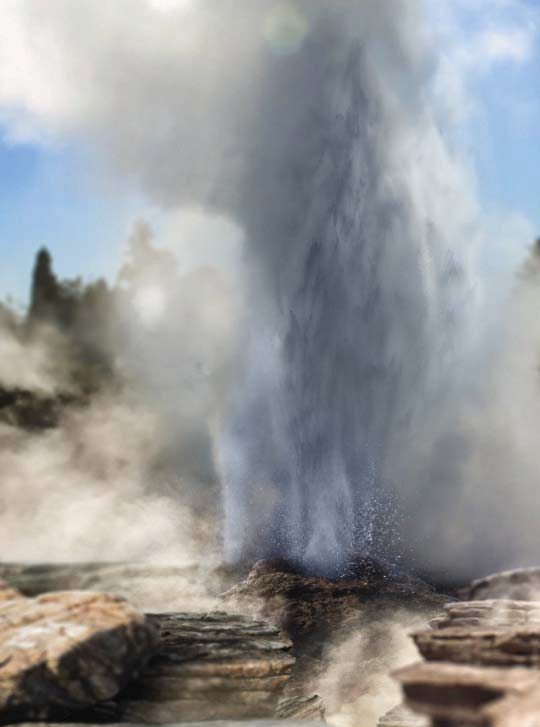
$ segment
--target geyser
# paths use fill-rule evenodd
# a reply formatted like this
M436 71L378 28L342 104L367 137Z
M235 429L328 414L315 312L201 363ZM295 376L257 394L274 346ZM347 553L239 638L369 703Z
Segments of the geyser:
M446 113L460 95L442 98L460 79L436 68L445 50L427 13L435 4L415 0L203 0L159 2L120 0L107 4L94 2L6 0L0 3L0 98L10 137L86 141L110 167L114 190L119 181L161 209L173 212L193 206L225 216L243 229L246 272L236 287L245 304L237 365L229 367L228 348L236 316L221 310L224 296L211 296L212 276L183 288L187 307L168 301L167 315L161 320L162 301L153 280L145 280L135 311L148 322L136 353L161 404L166 376L165 408L175 437L196 412L211 421L225 391L228 402L214 442L224 489L225 539L229 557L281 555L323 573L338 573L355 553L383 556L391 547L387 524L395 501L413 518L402 530L409 546L417 534L423 561L441 562L433 556L441 542L445 562L472 561L469 532L485 538L483 552L506 549L498 528L508 504L506 476L494 495L483 486L496 480L491 467L479 467L475 512L460 500L461 466L472 448L463 431L437 442L455 394L468 339L471 267L478 214L474 187L448 139L458 115ZM193 363L191 351L207 353L220 375L208 389L203 365L195 389L183 374ZM201 340L191 312L202 305L217 334ZM477 520L487 501L497 503L480 532ZM535 522L529 527L531 552L538 553ZM488 448L487 466L501 445ZM178 452L189 446L178 434ZM207 236L221 242L213 227Z
M218 455L225 487L226 541L229 558L285 556L322 573L337 574L356 553L384 554L394 484L390 475L408 441L451 392L455 349L465 346L462 313L470 286L463 248L472 217L460 186L466 186L432 115L425 51L412 48L411 38L421 39L414 3L401 3L397 14L392 3L294 2L295 13L302 13L305 35L299 48L283 54L267 49L253 109L242 128L248 149L234 213L246 230L249 289L244 343Z

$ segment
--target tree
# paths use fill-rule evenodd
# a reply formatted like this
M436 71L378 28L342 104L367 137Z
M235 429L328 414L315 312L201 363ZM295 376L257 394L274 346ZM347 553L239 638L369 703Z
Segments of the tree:
M29 311L29 320L31 323L44 322L56 322L58 312L58 308L61 296L60 291L60 287L52 268L52 259L49 251L45 248L41 248L37 255L32 277L31 299Z

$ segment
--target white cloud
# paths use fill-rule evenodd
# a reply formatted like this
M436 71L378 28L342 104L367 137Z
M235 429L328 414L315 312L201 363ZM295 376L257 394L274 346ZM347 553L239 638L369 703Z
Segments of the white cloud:
M433 21L433 42L437 49L439 65L436 81L436 91L442 105L447 111L451 120L461 123L477 110L473 85L481 78L504 64L518 66L530 62L534 57L540 39L538 11L517 0L438 0L430 3Z

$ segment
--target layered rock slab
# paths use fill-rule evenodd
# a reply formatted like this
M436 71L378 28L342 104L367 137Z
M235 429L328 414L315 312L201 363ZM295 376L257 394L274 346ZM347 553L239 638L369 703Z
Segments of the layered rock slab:
M492 599L452 603L445 606L446 615L431 622L431 628L415 633L413 637L421 654L428 662L401 670L397 675L402 684L408 707L431 718L433 727L537 727L540 723L540 603L528 600Z
M292 644L276 627L266 623L220 612L202 615L180 613L152 615L148 617L161 634L160 651L150 662L142 675L117 698L117 709L123 721L162 724L194 720L274 718L283 691L289 680L295 660L291 652Z
M58 709L81 710L113 697L135 676L142 670L157 644L157 631L144 617L121 598L106 594L78 592L47 594L34 599L25 598L12 589L0 589L0 722L8 723L25 718L33 719L46 716Z
M449 604L446 606L447 618L436 621L435 628L418 632L412 636L422 656L429 661L445 661L475 665L540 667L540 603L500 600L485 601Z
M433 725L452 727L536 727L540 724L540 672L521 668L487 668L445 663L423 663L403 669L397 673L410 709L431 718Z

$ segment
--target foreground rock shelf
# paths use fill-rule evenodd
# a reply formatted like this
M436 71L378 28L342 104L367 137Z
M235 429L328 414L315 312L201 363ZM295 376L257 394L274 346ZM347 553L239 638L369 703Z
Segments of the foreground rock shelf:
M537 568L494 575L476 582L466 592L479 600L447 604L445 617L433 620L430 628L412 635L426 662L405 668L397 673L409 708L431 719L432 727L538 727L540 723L540 602L532 600L538 593L540 572ZM507 593L520 598L508 598Z
M420 664L398 672L408 704L413 709L431 718L434 727L535 727L540 724L540 675L537 671L518 668L507 669L474 667L456 664L438 663L434 664Z
M3 628L13 627L3 640L16 638L14 667L28 657L28 651L21 648L23 634L17 631L21 619L40 633L34 650L45 663L44 676L38 684L38 698L31 689L36 681L26 679L25 661L17 671L26 690L22 692L8 665L0 665L0 697L5 696L13 708L4 722L27 718L77 719L85 723L175 724L198 720L249 719L324 720L324 710L319 697L295 692L291 685L291 673L296 660L292 653L292 643L276 625L224 612L139 614L120 597L80 591L59 592L54 588L77 585L89 587L115 577L124 583L132 572L150 573L155 581L163 576L169 579L175 569L138 566L87 564L60 566L3 566L3 573L10 576L12 585L22 586L28 595L52 587L54 592L28 598L6 584L0 591ZM119 638L123 631L108 633L116 624L109 615L116 612L132 616L134 635L141 633L147 637L139 652L132 654L131 641ZM90 635L94 640L86 658L74 636L86 635L86 625L94 625ZM63 655L72 648L87 661L68 662ZM72 622L80 610L82 619L76 634ZM100 643L110 654L98 654ZM58 664L53 660L57 655L63 660ZM65 648L59 654L58 643Z
M448 618L436 624L436 628L414 634L414 639L421 654L429 661L445 661L475 665L540 667L540 603L533 603L513 601L493 601L486 601L452 604L447 605Z
M233 719L275 717L279 700L289 679L295 660L291 653L292 644L277 628L265 623L223 613L212 613L207 615L181 614L149 615L149 619L161 633L161 645L158 653L151 661L141 677L116 699L116 709L123 721L155 723L159 724L190 720Z
M62 719L79 720L88 724L186 724L200 720L248 720L251 725L258 719L323 722L324 708L316 693L320 677L329 664L325 661L327 644L345 643L350 634L373 624L383 634L385 621L404 606L410 616L427 620L439 613L446 599L421 581L370 559L357 559L336 581L304 574L285 561L260 561L240 583L247 570L218 568L211 572L212 602L208 607L192 596L209 575L198 568L117 563L30 564L0 564L0 575L27 595L66 589L103 590L121 594L148 613L148 621L161 633L159 649L140 676L109 701L78 715L62 715ZM381 727L421 727L425 722L403 709L381 718ZM177 610L186 594L192 602ZM256 621L234 613L256 614Z
M0 722L6 724L25 718L47 717L54 710L81 710L113 697L142 670L158 642L157 630L123 599L107 594L74 592L47 594L32 599L24 597L14 590L0 585Z

